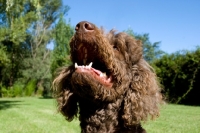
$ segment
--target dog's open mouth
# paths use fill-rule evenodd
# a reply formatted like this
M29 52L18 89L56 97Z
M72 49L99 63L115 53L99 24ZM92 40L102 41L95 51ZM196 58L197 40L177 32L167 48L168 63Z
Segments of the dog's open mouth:
M89 75L99 82L101 84L107 87L112 87L113 83L112 82L112 76L111 72L107 69L106 64L102 59L101 56L99 56L97 51L95 47L94 46L96 45L86 44L81 43L77 45L76 50L75 66L76 72L80 73L84 73ZM91 47L92 46L94 47Z

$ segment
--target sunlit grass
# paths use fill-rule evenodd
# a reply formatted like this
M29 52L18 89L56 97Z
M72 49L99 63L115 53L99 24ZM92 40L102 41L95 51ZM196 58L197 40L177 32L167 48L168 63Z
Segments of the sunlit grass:
M162 108L160 117L154 121L150 121L145 124L144 123L144 127L148 132L149 133L200 133L200 107L196 107L179 105L166 105L166 106Z
M55 99L50 99L28 98L2 98L4 99L0 99L0 132L3 133L76 133L80 132L79 123L77 120L70 123L67 122L64 118L64 117L57 113L56 108L56 104L54 100Z
M80 133L79 121L75 120L69 123L65 120L63 116L62 116L56 112L56 104L54 99L27 98L0 98L0 132L3 133ZM200 107L196 107L176 105L167 105L161 108L161 116L157 119L153 121L149 121L142 126L147 130L148 133L200 133Z

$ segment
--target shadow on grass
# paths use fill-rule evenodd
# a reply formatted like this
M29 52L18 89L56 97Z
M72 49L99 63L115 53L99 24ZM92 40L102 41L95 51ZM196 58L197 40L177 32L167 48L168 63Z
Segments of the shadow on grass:
M42 96L44 97L39 97L39 99L53 99L53 97L51 96Z
M23 101L16 100L16 101L2 100L0 98L0 110L4 110L10 108L15 107L21 104L18 104Z

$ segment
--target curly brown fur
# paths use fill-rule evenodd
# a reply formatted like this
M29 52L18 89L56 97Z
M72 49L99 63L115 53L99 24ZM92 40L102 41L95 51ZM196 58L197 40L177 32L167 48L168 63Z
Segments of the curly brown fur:
M71 59L74 64L66 68L62 68L53 82L54 91L57 99L59 111L65 116L68 121L70 121L79 114L80 125L82 133L87 133L94 132L103 133L107 132L112 133L143 133L147 132L141 127L141 121L146 121L149 117L154 118L159 116L159 106L162 101L162 97L160 93L160 89L154 72L150 65L144 60L142 55L143 51L141 42L128 35L125 33L115 33L112 29L108 34L104 34L103 30L98 28L94 24L84 21L76 25L76 33L72 38L70 43L71 51ZM92 67L82 67L90 64L93 61ZM79 64L78 68L75 64L75 63ZM107 76L101 73L105 72Z

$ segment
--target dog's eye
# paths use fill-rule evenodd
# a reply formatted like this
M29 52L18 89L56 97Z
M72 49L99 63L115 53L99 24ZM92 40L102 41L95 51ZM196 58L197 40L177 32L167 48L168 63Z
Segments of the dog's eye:
M119 51L118 47L114 45L113 44L113 49Z

